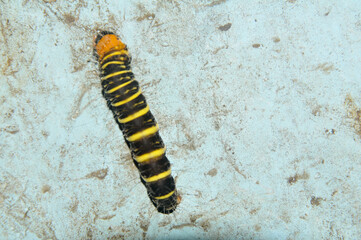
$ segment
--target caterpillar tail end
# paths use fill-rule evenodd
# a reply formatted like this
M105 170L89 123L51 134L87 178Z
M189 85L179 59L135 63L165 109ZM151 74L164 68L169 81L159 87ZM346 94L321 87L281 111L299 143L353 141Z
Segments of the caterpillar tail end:
M169 214L175 211L177 207L181 201L181 196L177 193L176 189L174 193L174 194L168 198L160 200L155 199L151 197L151 201L156 208L159 213L165 214Z
M95 54L99 61L101 61L105 54L111 50L114 49L123 50L121 49L126 49L126 45L119 39L117 35L116 36L113 32L107 31L102 31L98 33L98 34L94 39L94 54Z

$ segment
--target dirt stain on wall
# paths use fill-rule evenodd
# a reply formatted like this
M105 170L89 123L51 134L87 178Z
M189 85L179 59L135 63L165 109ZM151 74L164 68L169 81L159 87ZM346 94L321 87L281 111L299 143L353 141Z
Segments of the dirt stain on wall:
M295 174L295 175L288 178L287 182L291 185L297 182L297 181L302 179L305 180L309 179L309 174L306 172L301 173L303 174Z
M361 138L361 108L355 104L355 103L351 95L349 94L347 94L347 95L344 102L347 113L347 118L350 125Z

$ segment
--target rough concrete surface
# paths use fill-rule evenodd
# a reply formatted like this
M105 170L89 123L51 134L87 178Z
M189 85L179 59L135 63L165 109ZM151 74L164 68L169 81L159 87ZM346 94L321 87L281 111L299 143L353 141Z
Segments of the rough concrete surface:
M0 105L0 239L361 239L361 73L361 6L358 0L337 1L275 0L262 1L240 0L129 1L109 0L105 1L3 0L0 4ZM159 124L162 137L167 146L167 152L182 200L176 211L169 215L159 214L150 202L122 136L102 96L98 68L93 52L92 41L98 30L114 30L127 45L133 58L133 71Z

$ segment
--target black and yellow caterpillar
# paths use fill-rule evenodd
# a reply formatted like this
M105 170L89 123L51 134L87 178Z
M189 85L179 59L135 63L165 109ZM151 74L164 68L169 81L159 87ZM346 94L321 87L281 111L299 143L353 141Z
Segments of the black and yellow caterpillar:
M147 190L148 195L151 201L160 213L167 214L171 213L175 210L180 199L177 193L174 179L171 174L171 166L169 161L165 155L166 149L164 144L158 132L158 125L148 106L137 81L135 79L130 66L131 60L127 47L113 32L103 31L98 34L94 41L94 51L99 63L101 74L102 93L107 102L107 104L120 128L131 153L133 161L140 173L140 178Z

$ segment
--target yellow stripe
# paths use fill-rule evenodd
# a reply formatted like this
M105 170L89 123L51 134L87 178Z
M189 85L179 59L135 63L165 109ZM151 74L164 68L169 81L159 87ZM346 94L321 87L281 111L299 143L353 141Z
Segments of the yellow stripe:
M131 81L126 82L118 86L113 88L108 91L105 92L107 93L112 93L124 87L125 86L126 86L134 81L135 80L131 80Z
M106 56L102 59L101 64L101 66L103 62L107 59L111 57L116 55L120 55L124 54L128 56L128 51L126 50L122 50L120 51L116 51Z
M135 91L133 90L137 89L137 86L134 87L125 91L124 94L127 94L131 91Z
M154 199L161 200L168 198L173 195L175 191L171 191L171 192L165 195L157 197L154 197Z
M171 175L171 169L170 169L166 171L154 176L147 178L143 178L144 181L149 182L154 182L164 178L170 175Z
M149 106L148 105L143 109L142 109L139 111L133 114L128 116L128 117L122 119L118 118L118 122L121 123L126 123L131 121L146 114L149 110Z
M125 66L123 61L111 61L109 62L105 63L107 64L102 65L102 69L105 69L108 65L113 64L120 65L124 65L121 67L126 68L126 66Z
M135 156L135 160L139 163L140 163L153 159L161 157L165 152L166 149L164 148L159 148L161 149L157 149L153 151L139 156Z
M127 138L127 140L131 142L136 141L138 140L154 134L158 131L158 124L156 124L156 125L143 130L132 135Z
M132 71L130 70L123 70L125 71L120 71L109 74L102 78L101 79L101 80L105 80L114 76L121 75L119 74L128 73Z
M112 106L117 107L129 102L133 100L138 97L141 93L141 89L139 88L137 93L134 94L128 98L124 100L117 102L113 104L112 105Z
M133 107L135 107L139 105L144 103L144 101L140 101L142 102L139 102L133 105ZM151 119L150 119L151 122L153 120ZM148 121L149 121L149 120L148 120Z

